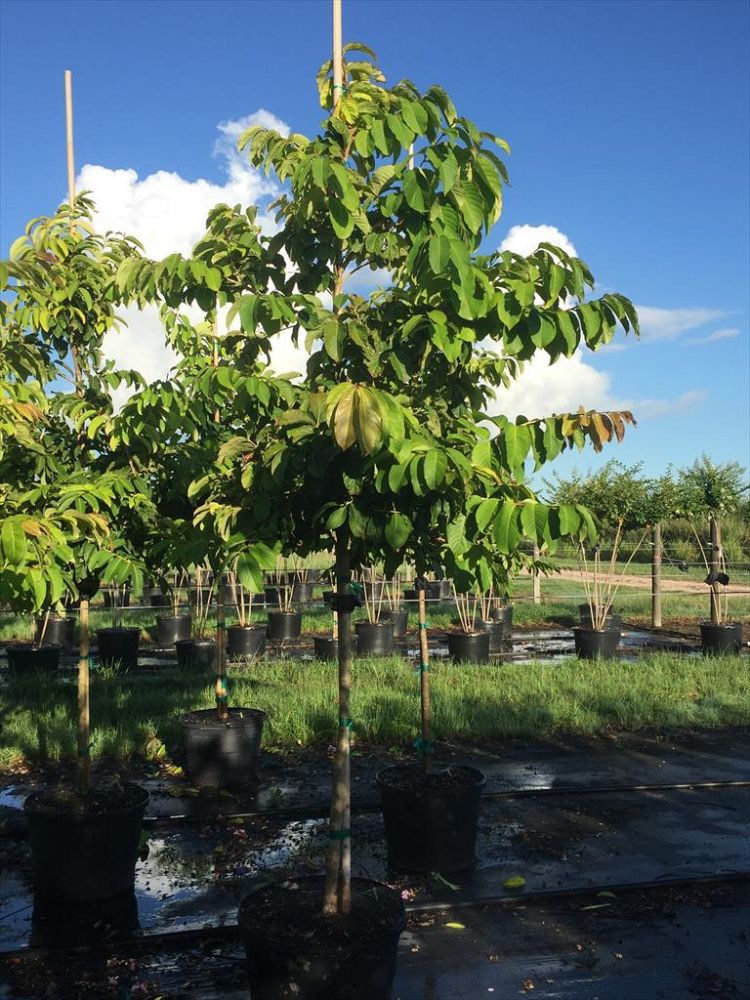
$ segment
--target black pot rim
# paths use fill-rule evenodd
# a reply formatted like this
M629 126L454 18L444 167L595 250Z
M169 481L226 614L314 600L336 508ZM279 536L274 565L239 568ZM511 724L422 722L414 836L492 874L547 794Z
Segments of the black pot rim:
M481 629L468 632L463 630L445 632L449 639L451 636L471 637L475 637L482 636L486 634L486 629Z
M393 764L376 773L375 785L394 789L405 794L412 792L422 795L431 794L444 796L449 794L453 791L462 791L468 787L481 788L486 784L486 776L479 769L466 765L459 765L462 773L471 772L466 776L473 778L462 785L456 785L446 788L402 789L389 783L388 776L393 775L397 772L407 772L412 773L421 769L418 763Z
M216 639L192 638L189 639L181 639L175 640L175 646L182 646L186 645L197 646L216 646Z
M63 819L73 815L73 810L62 811L56 814L36 809L36 805L43 796L54 789L44 788L33 792L28 795L23 804L23 811L34 815L40 818L54 820ZM91 817L92 821L98 818L129 814L145 807L149 799L149 792L143 787L134 783L127 783L139 790L141 794L139 801L115 808L108 808Z
M268 610L266 614L270 617L271 615L284 616L300 616L301 618L302 613L301 611L291 610L283 610L280 609L276 610Z
M247 721L255 723L263 723L267 717L267 713L259 709L240 707L229 707L229 718L221 721L217 718L209 719L208 716L215 716L216 708L192 711L179 716L178 720L183 729L197 729L201 731L212 728L220 729L233 728L244 728ZM209 720L207 721L198 721L190 716Z
M375 936L352 937L348 943L330 944L327 948L321 947L320 942L314 940L300 941L297 946L299 954L316 956L333 955L365 945L376 944L389 938L396 934L400 935L406 926L406 913L402 903L397 923ZM279 882L270 884L266 883L250 887L248 895L243 898L238 909L237 920L240 931L266 942L262 926L256 926L246 920L246 914L253 911L256 893L274 890L278 893L284 883ZM353 886L377 887L384 892L394 896L398 895L398 890L378 880L353 875L351 881ZM324 875L317 873L288 877L283 882L298 882L319 883L322 891L324 880Z
M41 652L49 650L62 650L62 644L58 643L45 643L40 646L33 643L21 643L10 643L5 645L6 652Z
M97 635L104 633L109 635L116 634L131 634L136 633L140 635L141 629L140 627L130 626L117 627L113 626L111 627L106 627L96 630Z
M730 629L735 630L739 627L741 630L743 622L724 622L720 623L702 622L699 623L701 629Z
M265 626L261 625L247 625L233 624L227 627L227 631L234 630L234 631L253 632L265 632Z
M588 635L595 634L602 635L614 633L619 634L621 629L614 627L600 629L596 629L592 627L584 626L577 626L572 628L573 634L584 634Z
M184 614L170 615L156 615L156 622L169 622L190 619L192 620L192 614L188 613L182 613Z
M358 629L363 626L371 627L376 628L392 626L394 622L386 621L371 622L369 621L360 621L355 623L355 629Z

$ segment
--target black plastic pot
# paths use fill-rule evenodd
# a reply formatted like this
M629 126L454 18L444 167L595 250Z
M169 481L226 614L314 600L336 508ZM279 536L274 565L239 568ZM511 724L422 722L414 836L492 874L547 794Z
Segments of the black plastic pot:
M330 661L336 661L338 658L338 639L330 637L314 637L314 654L316 659Z
M95 945L110 945L119 938L127 937L140 928L137 901L133 889L127 892L101 900L72 903L35 897L32 913L30 947L53 948L77 948Z
M50 673L57 670L61 649L59 644L46 644L40 647L24 644L12 644L6 646L6 650L9 672L15 675L22 675L39 672Z
M152 588L148 594L148 602L151 607L169 607L172 602L169 596L161 591L160 589Z
M171 647L179 640L190 639L192 631L192 617L189 613L184 615L156 616L156 642L159 647Z
M216 660L216 642L212 639L182 639L175 642L177 661L178 666L181 670L190 671L210 672L214 669Z
M400 608L398 609L391 609L387 610L382 613L381 620L385 622L391 622L393 625L393 634L394 638L400 638L405 635L408 625L408 610Z
M720 624L702 623L700 627L703 656L730 655L739 655L742 643L742 623L724 623Z
M609 630L613 629L618 631L622 630L622 615L609 612L605 618L604 623L605 630ZM582 628L593 629L594 625L591 616L590 609L587 608L585 614L582 610L579 617Z
M98 656L100 663L104 666L114 666L119 665L124 669L132 669L137 668L138 652L140 637L140 628L134 627L114 627L97 630Z
M45 630L44 625L44 616L38 616L36 620L36 629L35 644L38 645L44 629L44 644L54 645L59 644L63 650L72 649L74 642L74 619L62 617L49 617Z
M313 588L314 586L312 582L302 582L298 581L293 584L291 599L293 604L308 604L312 602L313 598Z
M496 653L501 652L503 648L503 642L505 634L505 625L503 621L499 620L489 620L480 622L481 625L489 635L489 653Z
M407 588L403 590L403 599L405 602L417 604L418 600L418 591L415 589Z
M242 593L242 589L240 583L222 583L220 592L223 601L225 605L233 605L239 602L240 597Z
M481 789L485 782L484 775L474 768L459 766L425 776L417 765L406 764L389 767L378 774L376 780L381 797L390 869L410 872L457 872L471 867L475 862L475 850Z
M261 626L250 626L232 625L227 630L227 654L230 659L243 657L250 658L262 655L265 649L266 641L266 628Z
M130 589L119 589L115 591L109 589L103 589L103 594L104 606L108 608L116 607L118 608L129 607L130 603Z
M325 605L330 605L333 598L333 590L324 590L322 593L322 599Z
M614 656L620 641L620 630L615 628L602 630L581 627L573 629L576 655L580 658L589 659L610 658Z
M268 611L268 638L277 641L283 641L296 639L301 635L302 619L302 612L288 611Z
M377 581L373 582L363 582L363 593L368 602L376 604L382 600L383 596L384 585L383 581Z
M238 924L246 952L251 1000L388 1000L396 970L398 941L406 923L403 905L397 889L362 878L352 878L353 904L351 922L347 930L331 939L319 912L324 880L319 876L301 876L279 884L261 886L245 898L239 907ZM324 935L316 935L315 929L322 926ZM363 910L366 922L361 926Z
M428 600L438 601L443 599L444 592L443 581L427 581L425 595Z
M510 604L505 604L501 606L493 608L490 613L491 620L496 621L501 621L505 626L506 632L509 632L512 627L513 617L513 606Z
M355 628L357 635L357 651L359 655L389 655L393 653L394 647L394 627L392 622L382 621L377 623L365 622L357 622Z
M128 785L130 802L115 805L107 794L89 795L91 802L81 809L76 796L70 796L68 808L50 808L50 798L56 791L33 792L24 802L24 811L29 821L34 877L34 890L37 897L62 901L88 901L102 899L133 891L135 865L138 855L143 816L148 799L148 792L139 786Z
M259 753L263 724L267 714L259 710L248 708L230 708L228 720L218 720L215 708L187 713L179 718L183 733L187 774L194 785L207 788L225 788L245 785L256 781Z
M484 663L489 662L490 644L490 633L483 629L479 631L470 633L449 633L447 638L449 654L454 661L461 662Z
M266 586L264 589L264 595L266 606L278 606L280 602L280 590L283 589L276 586Z

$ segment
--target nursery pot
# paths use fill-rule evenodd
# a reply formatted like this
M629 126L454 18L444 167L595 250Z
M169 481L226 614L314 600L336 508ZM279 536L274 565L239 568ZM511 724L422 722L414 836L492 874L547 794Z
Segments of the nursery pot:
M105 666L111 666L119 664L125 669L137 668L138 652L140 637L140 627L115 627L97 630L98 656L100 663Z
M179 720L183 733L187 774L194 785L207 788L222 788L243 785L256 781L262 729L266 714L259 710L248 708L230 708L228 720L219 720L215 709L202 710L183 714Z
M702 623L700 627L703 656L720 655L739 655L742 643L742 623L724 623L720 624Z
M148 792L136 784L124 783L115 789L93 790L82 800L73 790L49 789L32 793L24 802L24 811L29 821L35 895L40 898L74 902L103 899L133 890L135 865L138 855L143 816L148 799Z
M389 868L409 872L455 872L467 869L474 864L480 797L485 780L481 771L470 767L458 766L433 771L426 776L417 764L389 766L377 775L376 782L380 793L386 834Z
M276 586L266 586L264 589L264 596L266 605L277 606L279 605L280 597L280 590L283 589Z
M334 661L338 659L338 639L330 637L314 637L314 654L316 659L330 661Z
M389 621L382 621L377 623L365 622L357 622L355 626L357 637L357 652L361 655L388 655L393 653L394 645L393 641L394 635L394 624Z
M65 650L72 648L74 641L74 619L62 617L49 617L45 631L44 627L44 616L38 616L36 620L36 633L35 644L38 644L44 630L44 643L51 645L58 644Z
M106 588L103 592L104 606L108 608L117 607L129 607L130 603L130 590L128 589L115 592Z
M216 660L216 642L212 639L180 639L175 642L178 668L185 671L204 671L208 672L214 669Z
M46 644L40 647L28 644L17 644L7 645L6 649L9 672L15 675L22 675L34 672L55 672L58 666L61 647L58 643L53 644Z
M149 592L148 597L148 602L151 607L167 607L171 604L171 600L169 596L165 594L159 589L152 588Z
M156 616L156 642L159 647L170 647L179 640L190 639L192 631L192 617L189 613L184 615Z
M493 608L490 613L490 619L494 621L502 621L507 631L509 632L512 626L513 618L513 606L510 604L505 604L501 606Z
M136 895L132 889L105 899L73 903L35 897L32 911L30 944L32 948L82 948L97 945L109 946L115 940L130 936L140 928Z
M297 639L301 635L302 619L302 612L288 611L268 611L268 638L277 641L281 641Z
M580 658L589 659L610 658L614 656L620 641L620 629L613 628L598 630L591 628L580 627L573 629L576 655Z
M291 598L293 604L308 604L312 602L313 598L313 583L297 581L293 584Z
M425 595L428 600L438 601L443 599L444 593L443 581L427 581Z
M389 622L393 624L393 634L394 638L401 638L405 635L408 624L408 609L397 608L399 609L392 609L382 612L381 620L385 622Z
M383 581L365 581L363 584L363 593L368 602L376 604L382 600L383 596L384 585Z
M610 611L606 616L604 622L604 626L605 630L614 629L618 631L622 631L622 615L614 613ZM581 626L588 629L593 629L594 627L590 611L587 606L585 614L582 610L580 616Z
M418 602L418 590L410 588L403 589L403 598L405 602L414 603Z
M398 941L406 923L403 903L397 889L363 878L352 878L352 911L349 916L333 920L320 913L324 879L320 876L301 876L282 883L261 886L244 899L239 907L238 924L246 951L251 1000L388 1000L396 968Z
M454 661L461 662L484 663L489 662L490 644L490 633L483 628L481 631L471 632L449 633L447 637L449 654Z
M489 653L497 653L502 652L505 629L505 623L501 620L487 620L480 623L489 636Z
M240 658L245 657L250 658L262 655L265 649L266 641L266 629L261 626L253 626L231 625L227 630L227 654L229 658Z

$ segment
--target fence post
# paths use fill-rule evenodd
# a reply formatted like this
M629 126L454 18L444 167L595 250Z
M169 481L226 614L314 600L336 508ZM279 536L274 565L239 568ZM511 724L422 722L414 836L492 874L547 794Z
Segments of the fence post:
M653 545L652 556L652 626L659 629L662 625L662 604L661 581L662 551L661 524L656 522L652 527L652 541Z
M721 624L720 601L720 588L716 577L721 568L721 542L720 527L715 517L711 513L710 520L710 543L711 547L710 558L710 573L714 581L711 585L710 596L710 616L712 624Z
M536 569L533 569L532 573L533 599L534 604L541 604L541 580L540 575ZM540 553L538 543L533 543L533 558L535 562L539 559Z

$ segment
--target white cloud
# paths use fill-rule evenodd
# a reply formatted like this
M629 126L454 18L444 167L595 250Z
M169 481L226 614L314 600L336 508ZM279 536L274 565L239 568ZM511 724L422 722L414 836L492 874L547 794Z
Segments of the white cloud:
M530 418L546 416L555 413L576 411L582 404L586 408L611 408L610 376L586 364L578 353L570 358L562 358L551 365L547 354L537 354L527 364L519 378L507 389L501 388L496 391L496 400L487 407L491 414L503 414L512 418L522 415Z
M700 307L668 309L638 305L636 307L640 322L642 341L673 340L677 339L685 333L714 321L726 315L725 311Z
M571 256L578 256L575 246L568 237L554 226L546 225L533 226L529 225L516 225L511 228L499 248L501 252L507 250L527 257L536 250L541 242L548 242L558 247Z
M674 413L678 413L693 409L701 405L708 397L708 390L688 390L676 398L670 399L638 399L620 402L616 408L632 410L638 420L656 419Z
M691 338L685 342L690 345L700 345L714 342L722 340L735 338L739 336L741 332L738 328L722 328L711 333L707 336L700 338Z
M224 121L217 126L219 134L213 152L222 162L226 177L222 184L200 178L190 182L175 172L159 171L140 179L134 169L115 169L89 163L82 168L77 181L77 189L90 191L96 204L95 226L101 231L121 231L139 238L147 255L158 259L175 252L188 256L194 244L204 233L207 214L212 207L221 202L245 206L262 203L279 192L278 186L249 164L236 150L236 142L242 132L253 124L260 124L288 134L288 126L264 109L234 121ZM121 367L138 370L149 381L166 377L178 358L166 343L157 310L129 308L120 311L128 326L119 333L111 332L105 338L104 353ZM288 370L291 346L279 341L279 370ZM259 222L265 231L273 231L274 221L261 212Z

